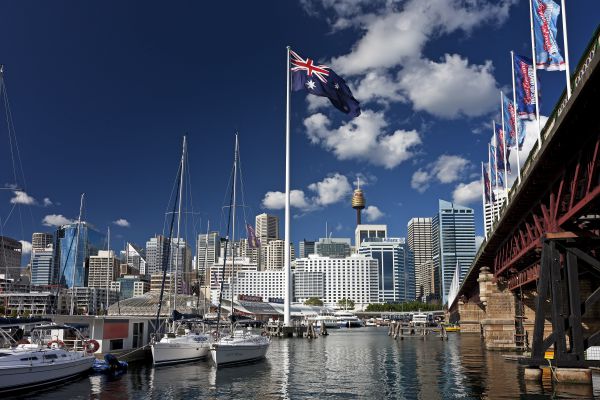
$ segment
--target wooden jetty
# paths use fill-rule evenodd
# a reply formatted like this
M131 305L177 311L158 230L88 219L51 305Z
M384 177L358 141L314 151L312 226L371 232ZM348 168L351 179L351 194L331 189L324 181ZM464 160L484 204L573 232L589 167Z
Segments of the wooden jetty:
M418 337L425 341L427 337L437 337L442 340L448 340L447 332L443 326L437 326L433 327L421 325L414 325L410 323L400 322L394 321L390 323L388 331L388 336L392 336L396 340L398 339L403 340L407 337Z

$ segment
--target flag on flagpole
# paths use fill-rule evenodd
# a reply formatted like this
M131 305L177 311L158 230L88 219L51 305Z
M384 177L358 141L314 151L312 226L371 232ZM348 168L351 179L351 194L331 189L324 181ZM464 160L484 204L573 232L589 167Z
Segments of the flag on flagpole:
M521 150L525 139L525 133L523 121L519 118L515 122L515 109L513 103L506 95L502 94L504 122L504 130L507 134L507 141L508 147L516 147L518 144L518 149Z
M565 63L560 51L556 38L557 32L557 19L560 12L560 6L552 0L533 0L533 16L535 38L536 58L536 69L545 69L549 71L565 71Z
M260 240L261 239L257 238L254 228L249 224L246 224L248 244L249 248L260 248L261 244Z
M484 176L484 183L485 199L485 203L491 203L495 202L495 198L494 194L492 190L492 185L489 174L487 169L484 168L483 174Z
M309 93L318 96L327 97L334 106L339 110L353 117L359 116L361 112L359 103L353 96L345 81L335 73L332 69L325 65L315 65L313 60L309 58L304 59L290 49L290 56L292 79L292 85L291 87L293 91L305 90Z
M489 145L490 157L490 170L491 174L490 179L492 186L504 186L503 163L501 168L498 168L497 160L499 151L498 152L495 145Z
M506 169L509 174L511 171L510 164L508 160L510 152L509 148L504 148L507 147L506 143L504 131L499 124L497 124L496 131L496 150L497 148L496 157L496 164L499 171L505 168L504 161L504 155L506 150Z
M518 116L522 119L535 120L535 110L536 104L539 100L540 96L535 96L534 72L531 59L515 54L514 59L514 64L516 85L515 85ZM538 92L540 85L538 79Z

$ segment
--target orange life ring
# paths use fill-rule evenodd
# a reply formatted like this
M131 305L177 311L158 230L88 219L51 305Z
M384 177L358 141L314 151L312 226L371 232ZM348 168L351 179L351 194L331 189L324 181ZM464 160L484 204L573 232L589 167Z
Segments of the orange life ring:
M84 342L84 348L86 352L86 353L91 354L96 352L100 347L100 346L99 342L93 339L92 339Z
M56 343L58 347L58 348L62 348L66 345L65 344L62 340L56 339L51 341L50 340L47 344L47 347L50 348L52 348L52 345Z

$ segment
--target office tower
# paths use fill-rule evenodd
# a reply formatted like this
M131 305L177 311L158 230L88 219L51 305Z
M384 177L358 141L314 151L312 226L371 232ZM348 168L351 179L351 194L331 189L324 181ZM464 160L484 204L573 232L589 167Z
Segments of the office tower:
M150 290L150 282L140 275L125 275L116 279L118 280L111 283L111 289L118 293L119 300L121 300L133 297L137 297L141 296L145 293Z
M343 258L351 256L351 238L320 238L318 242L315 243L315 249L314 253L322 257Z
M133 244L128 242L125 249L121 251L122 258L125 262L126 266L126 271L122 274L135 274L146 275L147 271L147 264L144 250Z
M407 223L408 237L408 245L414 256L415 278L415 290L417 299L422 300L427 298L433 291L432 266L433 266L431 226L431 218L413 218Z
M337 302L344 298L354 301L356 309L364 309L368 304L378 302L378 261L369 256L361 254L354 254L349 257L339 259L314 255L296 260L296 267L293 278L294 290L294 300L301 303L312 297L318 297L328 306L332 307L337 306Z
M179 293L187 293L191 283L195 278L195 273L192 273L192 252L191 247L187 244L183 238L173 238L171 242L172 243L171 252L171 260L169 272L172 276L173 279L177 278Z
M169 251L169 242L168 238L162 235L158 235L153 238L150 238L146 243L146 275L162 274L168 263L167 259L167 255Z
M261 244L265 244L270 241L279 239L279 217L274 215L270 215L263 213L264 214L257 215L255 219L255 229L256 237L260 240Z
M88 223L82 221L79 227L77 223L74 223L61 226L57 231L55 237L55 254L54 269L57 274L53 281L68 288L75 287L83 287L87 286L87 263L90 256L97 255L99 250L106 248L106 237L101 233L92 228Z
M449 290L457 263L459 264L461 273L460 279L461 283L476 254L475 241L474 213L473 209L439 199L439 206L438 213L432 218L432 242L435 294L442 300L442 304L446 303Z
M383 238L388 237L387 225L380 225L362 224L356 226L355 233L355 244L357 251L361 244L364 239L371 238Z
M261 257L260 270L269 270L282 269L284 265L284 240L272 240L265 244L261 245ZM290 261L293 261L295 258L295 251L292 243L290 243Z
M211 232L198 235L196 245L196 268L202 277L210 267L218 258L220 254L220 236L218 231L212 231Z
M105 288L110 287L110 282L114 281L118 277L119 265L120 263L114 252L115 251L100 250L96 256L90 256L88 263L88 287Z
M32 233L32 254L39 250L45 251L48 245L53 245L53 235L49 233Z
M359 253L373 258L378 261L378 302L390 303L414 301L415 297L414 273L413 255L406 243L404 238L380 238L372 237L364 240L358 250Z
M235 288L237 296L244 295L261 297L264 302L274 298L283 299L285 294L284 288L285 275L283 270L270 270L268 271L238 271L235 275Z
M52 284L52 280L55 275L54 268L54 255L53 246L50 242L46 248L42 250L38 248L34 253L32 250L31 263L31 284L38 286L46 286Z
M308 257L308 255L316 253L315 252L315 241L308 241L305 239L299 242L299 254L298 258L304 258Z
M21 266L22 246L20 242L14 239L4 236L0 236L0 274L6 279L18 280L20 278Z
M500 214L500 211L507 198L506 191L503 189L494 189L493 191L495 199L495 202L486 203L484 207L484 226L485 232L489 233L492 227L494 220L497 220Z

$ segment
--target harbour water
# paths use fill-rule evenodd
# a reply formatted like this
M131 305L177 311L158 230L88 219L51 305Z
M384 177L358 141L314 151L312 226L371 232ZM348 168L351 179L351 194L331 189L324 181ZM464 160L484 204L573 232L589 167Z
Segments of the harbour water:
M553 386L548 379L541 383L524 383L516 362L504 360L501 352L486 352L478 335L449 334L449 340L445 342L433 336L424 341L416 336L397 341L387 336L387 328L359 328L346 330L331 330L329 336L310 341L306 339L273 339L266 360L250 365L217 369L208 362L203 362L154 368L150 364L132 364L127 374L117 378L93 375L57 387L18 396L23 399L225 399L352 399L356 398L391 399L460 399L573 398L600 397L600 391L593 392L590 386ZM600 376L594 376L594 387L600 387Z

